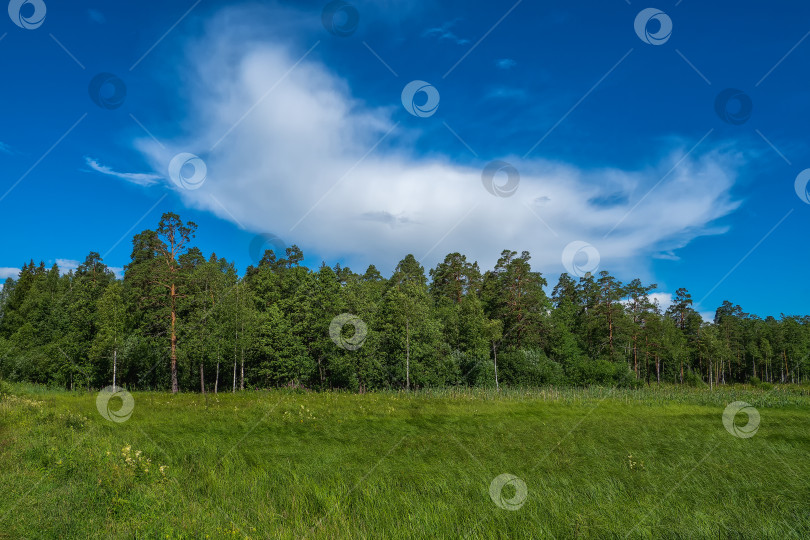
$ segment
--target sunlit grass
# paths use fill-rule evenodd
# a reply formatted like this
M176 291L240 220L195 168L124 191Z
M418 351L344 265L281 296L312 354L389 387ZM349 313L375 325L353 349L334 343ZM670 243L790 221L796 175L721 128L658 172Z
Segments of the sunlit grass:
M671 387L630 390L608 389L462 389L421 392L356 394L265 391L212 395L136 392L133 416L123 424L107 421L96 411L96 393L68 393L18 386L15 395L0 402L0 537L91 538L159 538L437 537L720 537L801 538L810 535L810 397L806 388L788 387L767 391L741 386L714 390ZM728 434L720 420L726 405L740 399L758 407L762 420L756 436L744 440ZM518 510L500 509L489 496L490 482L504 472L524 480L528 495ZM516 493L509 485L502 494L507 500Z

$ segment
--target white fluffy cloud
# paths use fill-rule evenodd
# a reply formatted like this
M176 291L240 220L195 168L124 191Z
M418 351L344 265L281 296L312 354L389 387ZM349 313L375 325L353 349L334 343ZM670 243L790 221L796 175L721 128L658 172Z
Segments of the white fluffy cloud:
M673 297L671 293L661 292L650 293L650 301L657 302L662 312L667 310L673 302Z
M186 205L208 211L257 233L270 232L330 262L343 257L359 272L370 262L387 271L409 252L431 267L448 252L459 251L489 268L503 249L529 250L537 267L547 273L562 272L561 252L568 243L579 239L593 244L602 256L600 268L644 274L651 256L673 257L672 252L697 236L722 232L711 223L737 208L729 193L741 163L739 157L719 152L696 153L685 158L683 148L672 148L668 157L642 170L586 170L571 163L504 156L521 174L520 186L513 197L497 198L482 186L481 167L452 162L449 158L416 156L396 143L419 135L393 120L393 107L399 107L399 96L392 96L390 108L372 108L357 100L346 82L322 65L279 43L240 40L243 30L228 17L228 25L214 21L197 45L188 49L193 87L186 87L190 116L177 120L188 132L162 148L149 138L136 141L157 172L165 173L174 154L188 151L205 159L208 175L200 190L179 190Z
M4 281L8 278L18 279L17 278L21 270L20 268L8 267L0 267L0 281Z
M61 274L66 274L71 271L75 271L81 263L81 262L77 260L58 258L54 261L58 267Z

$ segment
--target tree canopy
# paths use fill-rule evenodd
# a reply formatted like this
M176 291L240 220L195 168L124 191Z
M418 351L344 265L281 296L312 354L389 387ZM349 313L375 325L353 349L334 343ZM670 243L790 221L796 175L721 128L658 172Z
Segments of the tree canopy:
M154 230L146 230L133 237L131 257L119 281L95 251L68 273L30 260L15 279L8 278L0 292L0 377L74 388L96 388L115 383L135 388L212 391L281 386L359 390L477 385L607 384L628 386L666 382L695 385L741 382L804 382L810 370L810 316L787 315L762 319L725 300L718 308L713 321L702 321L686 288L677 289L671 305L664 311L651 296L657 285L634 279L625 284L607 271L577 279L564 272L547 296L548 279L530 263L530 253L504 250L493 269L484 271L460 253L452 253L428 272L412 254L404 257L387 280L372 264L360 274L339 265L310 269L302 265L303 253L294 245L279 253L269 250L240 276L234 264L212 254L207 257L192 243L197 225L167 212Z

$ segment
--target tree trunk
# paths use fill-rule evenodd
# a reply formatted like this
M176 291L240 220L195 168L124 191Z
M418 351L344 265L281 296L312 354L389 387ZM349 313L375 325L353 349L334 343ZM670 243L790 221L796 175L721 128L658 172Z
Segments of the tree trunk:
M495 374L496 390L500 391L499 390L498 372L497 367L497 348L495 343L493 343L494 366L495 370Z
M240 379L240 391L244 391L244 344L242 344L241 349L241 358ZM240 317L241 323L241 330L244 341L244 317ZM241 315L241 303L239 306L240 310Z
M202 361L200 364L200 374L201 392L204 396L205 393L204 376L204 369Z
M648 386L649 386L650 382L649 356L649 347L648 338L649 337L645 336L645 379Z
M319 356L317 361L318 365L318 371L320 379L321 387L325 386L325 372L324 370L322 361L324 357L322 356L323 355Z
M176 331L176 290L175 285L173 282L170 289L171 301L171 375L172 393L177 393L179 389L178 387L177 374L177 361L176 344L177 340Z
M410 390L409 366L410 351L409 348L409 320L406 319L406 390Z
M236 389L237 351L238 350L239 328L238 324L239 320L239 313L241 306L239 303L239 284L237 278L236 287L236 299L237 297L236 314L235 336L234 347L234 357L233 380L233 384L232 393L235 393Z
M113 376L113 386L115 389L116 385L116 378L117 358L117 349L114 349L114 355Z
M219 373L220 363L218 360L216 367L215 389L215 394L219 393L218 392L218 387Z

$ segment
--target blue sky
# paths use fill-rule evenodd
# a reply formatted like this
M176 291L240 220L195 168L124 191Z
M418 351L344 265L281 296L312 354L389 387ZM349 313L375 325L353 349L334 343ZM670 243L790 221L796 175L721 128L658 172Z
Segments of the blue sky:
M804 277L810 258L806 245L810 208L796 189L796 176L810 166L807 139L810 8L799 2L721 2L668 1L650 5L633 0L585 3L355 2L346 4L190 1L154 3L16 1L0 26L0 57L5 75L0 91L3 120L0 124L0 275L6 278L30 258L69 267L92 250L100 252L108 265L121 269L128 261L132 234L157 225L161 212L172 211L198 223L197 245L246 267L251 262L250 241L260 233L303 248L309 265L340 262L360 271L373 262L386 274L408 252L430 268L448 252L461 251L490 269L502 249L528 250L553 287L562 270L608 269L620 277L658 283L661 302L679 287L688 287L702 312L710 312L726 298L761 316L807 313L810 287ZM501 162L487 190L481 174L493 160ZM401 95L413 80L436 101L425 105L428 94ZM725 89L735 98L716 104Z

